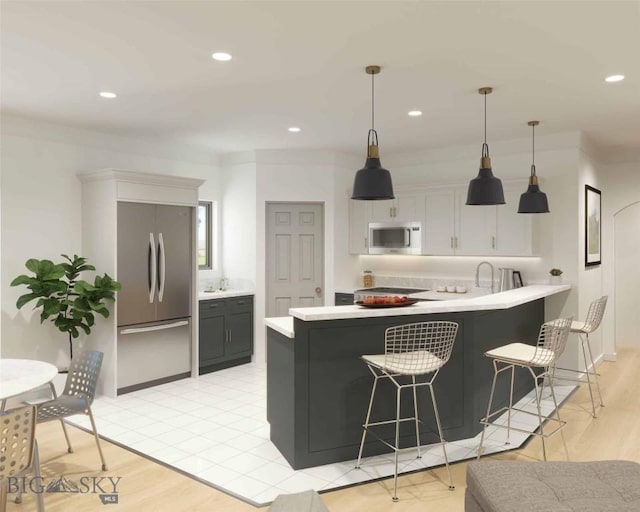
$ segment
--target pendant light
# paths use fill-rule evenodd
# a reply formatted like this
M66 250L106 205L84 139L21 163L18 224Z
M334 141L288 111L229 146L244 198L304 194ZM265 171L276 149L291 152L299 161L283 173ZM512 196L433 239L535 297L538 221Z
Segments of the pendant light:
M373 65L365 68L367 74L371 75L372 99L371 116L372 122L372 126L368 133L367 150L367 156L364 168L358 170L355 177L352 196L351 198L355 200L382 200L395 198L392 185L390 172L382 167L380 162L378 148L378 135L374 128L374 75L380 73L381 67Z
M487 119L486 110L486 96L492 93L492 88L488 87L484 87L479 89L478 93L484 96L484 106L485 110L484 121L484 142L482 146L482 152L481 163L478 176L469 182L466 205L494 205L505 204L503 189L501 180L493 176L488 146L486 142L486 123Z
M518 213L548 213L549 209L546 194L540 191L535 166L535 126L539 125L539 121L529 121L527 125L532 127L532 162L528 188L526 192L521 195L519 203Z

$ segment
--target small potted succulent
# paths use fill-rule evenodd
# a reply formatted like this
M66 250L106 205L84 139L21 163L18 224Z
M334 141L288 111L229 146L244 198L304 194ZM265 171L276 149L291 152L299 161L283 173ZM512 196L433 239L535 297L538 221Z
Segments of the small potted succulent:
M563 284L562 283L562 270L557 268L553 268L549 271L550 275L550 284L555 285Z

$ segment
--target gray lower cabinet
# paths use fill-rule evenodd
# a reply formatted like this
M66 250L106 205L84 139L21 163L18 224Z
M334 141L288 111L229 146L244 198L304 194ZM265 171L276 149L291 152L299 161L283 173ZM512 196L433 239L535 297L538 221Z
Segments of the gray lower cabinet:
M200 373L205 373L235 365L249 362L253 353L253 297L249 296L201 301L199 305L199 363Z
M335 293L335 304L336 306L345 305L353 305L354 301L354 294L344 293Z

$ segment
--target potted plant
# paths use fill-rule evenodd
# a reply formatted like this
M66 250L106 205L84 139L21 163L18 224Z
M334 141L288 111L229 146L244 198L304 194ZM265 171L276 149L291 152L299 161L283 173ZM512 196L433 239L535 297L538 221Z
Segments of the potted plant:
M25 266L34 275L19 275L11 282L11 286L25 285L31 292L18 297L16 308L21 309L25 304L37 299L34 309L41 307L40 318L41 324L49 318L62 333L67 333L69 344L69 357L73 358L73 340L78 338L81 331L89 335L94 324L96 313L105 318L110 317L106 302L115 302L115 292L121 288L120 284L105 273L103 276L96 275L93 284L78 278L82 272L95 270L94 266L86 263L87 259L74 254L73 259L66 255L61 255L66 261L56 264L49 260L28 259Z
M553 268L549 271L550 275L550 284L559 285L557 284L562 284L562 270L561 270L557 268Z

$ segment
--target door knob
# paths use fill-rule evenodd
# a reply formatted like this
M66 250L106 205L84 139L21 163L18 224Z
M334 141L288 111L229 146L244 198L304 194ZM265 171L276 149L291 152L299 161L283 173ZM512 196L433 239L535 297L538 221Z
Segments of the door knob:
M320 287L316 287L315 290L316 294L319 295L321 294L322 289Z

